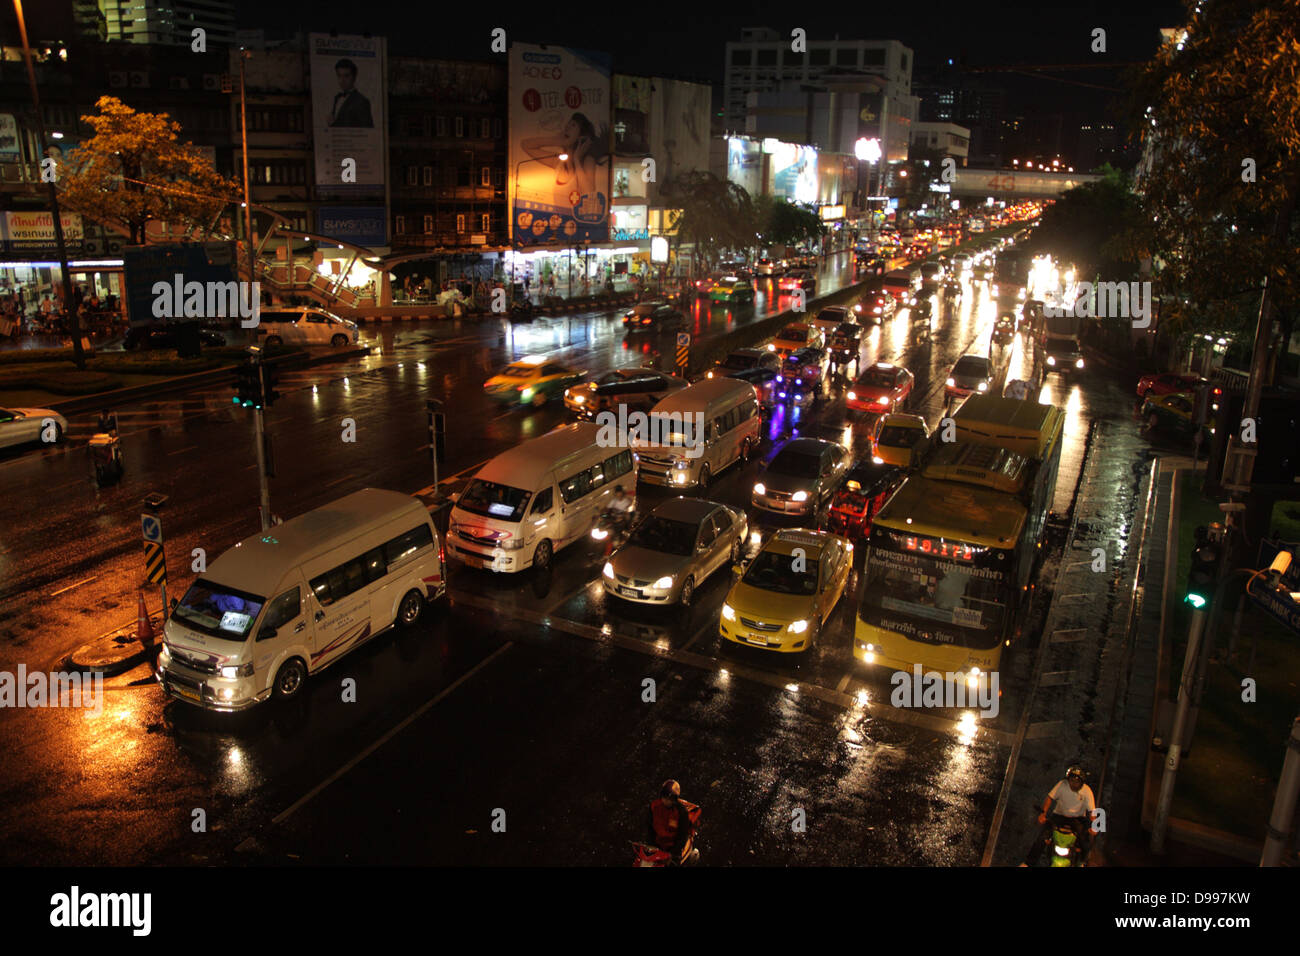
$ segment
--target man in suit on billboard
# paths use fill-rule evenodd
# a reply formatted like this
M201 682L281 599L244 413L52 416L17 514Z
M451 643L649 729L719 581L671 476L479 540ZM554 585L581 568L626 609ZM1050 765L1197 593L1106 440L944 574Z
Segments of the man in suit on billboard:
M334 98L329 127L357 127L374 128L369 100L355 89L357 67L351 59L343 58L336 63L335 70L341 90Z

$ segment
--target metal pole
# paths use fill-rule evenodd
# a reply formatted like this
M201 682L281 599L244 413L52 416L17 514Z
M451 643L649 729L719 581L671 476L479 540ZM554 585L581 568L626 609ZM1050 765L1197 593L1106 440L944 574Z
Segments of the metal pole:
M162 605L162 619L164 623L167 621L169 609L168 605L166 584L165 580L160 582L160 586Z
M1200 644L1205 625L1206 613L1202 607L1193 611L1185 657L1181 675L1175 720L1169 742L1150 844L1153 853L1159 855L1164 854L1167 826L1182 749L1181 743L1187 721L1193 688L1198 668Z
M1292 827L1300 784L1300 717L1293 722L1291 733L1287 743L1287 751L1268 826L1260 866L1279 866L1293 831Z
M265 400L260 351L256 346L257 336L256 325L249 329L250 350L253 364L257 371L259 394L258 406L254 410L254 435L259 488L259 513L261 529L265 531L271 527L271 516L269 486L266 470L264 414L262 406ZM249 183L248 149L246 114L245 60L250 56L249 52L241 48L239 52L240 64L240 111L245 219L245 235L248 257L248 271L250 284L256 281L251 198Z
M51 179L47 184L51 209L53 227L64 292L64 306L72 336L73 360L78 370L85 370L85 356L82 348L80 322L75 303L55 181ZM34 109L39 149L38 168L45 157L47 140L35 73L25 23L21 0L13 0Z

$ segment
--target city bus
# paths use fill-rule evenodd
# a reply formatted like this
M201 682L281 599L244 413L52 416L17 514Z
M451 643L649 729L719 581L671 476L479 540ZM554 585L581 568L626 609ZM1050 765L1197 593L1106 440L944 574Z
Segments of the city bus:
M998 671L1002 652L1018 632L1041 548L1059 468L1064 417L1062 409L1029 401L976 394L955 413L955 442L936 441L932 454L878 512L869 537L854 642L854 657L867 664L894 670L911 670L914 665L972 680L980 673Z
M1029 281L1030 261L1026 253L1013 248L998 253L995 258L993 271L991 292L995 300L1001 303L1015 303L1026 299Z

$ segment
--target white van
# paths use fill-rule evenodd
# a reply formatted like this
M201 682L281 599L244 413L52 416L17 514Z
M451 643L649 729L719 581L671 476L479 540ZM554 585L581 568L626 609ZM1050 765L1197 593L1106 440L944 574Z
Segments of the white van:
M359 331L356 323L319 308L298 307L266 309L260 311L257 334L264 337L265 345L294 344L344 346L357 344Z
M693 486L703 490L711 478L737 460L747 461L761 443L761 419L758 391L748 382L728 377L720 377L701 381L662 400L651 410L651 435L659 437L657 442L636 442L640 479L648 483L678 488ZM688 422L697 422L696 414L703 415L704 433L701 446L690 447L688 443L701 441Z
M481 468L459 498L451 511L447 543L452 556L463 563L499 572L515 573L534 565L546 568L557 550L587 535L620 484L629 495L635 495L636 464L630 448L602 447L596 440L603 428L592 421L563 426L502 453Z
M366 488L241 541L214 561L171 607L155 677L169 696L213 711L240 711L270 697L295 698L309 674L314 674L394 624L412 625L419 617L427 601L439 599L447 590L441 542L426 507L416 498L393 491Z

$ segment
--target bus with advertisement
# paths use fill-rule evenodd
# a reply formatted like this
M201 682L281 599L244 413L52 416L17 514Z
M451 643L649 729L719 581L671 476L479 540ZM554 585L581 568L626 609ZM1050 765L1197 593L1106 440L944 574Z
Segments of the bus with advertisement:
M954 414L955 441L937 442L931 455L877 513L869 536L854 641L854 656L865 664L906 671L919 663L924 669L963 675L968 680L999 669L1002 651L1018 635L1031 592L1059 470L1064 418L1062 409L1029 401L976 394Z

